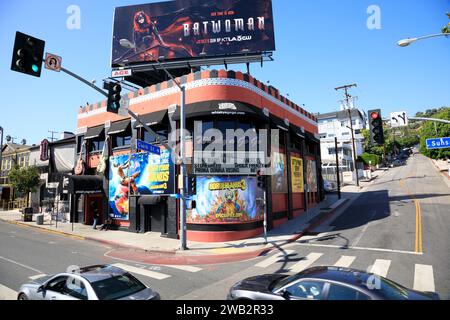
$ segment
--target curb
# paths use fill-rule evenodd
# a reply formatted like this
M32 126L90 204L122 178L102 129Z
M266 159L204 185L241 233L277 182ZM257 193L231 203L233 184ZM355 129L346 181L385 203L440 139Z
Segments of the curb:
M32 225L17 221L5 220L1 220L4 221L10 224L17 225L23 227L35 229L43 232L48 233L75 238L81 240L86 240L86 238L82 236L65 232L61 231L44 228L38 226Z
M177 253L176 250L172 250L152 249L145 249L131 245L121 244L114 241L100 239L93 237L91 237L87 236L89 237L84 237L85 240L92 241L104 244L112 247L116 249L127 249L149 253L166 254L171 254L175 255Z
M434 159L430 159L430 160L438 172L440 173L448 179L450 179L450 173L449 175L448 170L441 170L436 164L433 160Z

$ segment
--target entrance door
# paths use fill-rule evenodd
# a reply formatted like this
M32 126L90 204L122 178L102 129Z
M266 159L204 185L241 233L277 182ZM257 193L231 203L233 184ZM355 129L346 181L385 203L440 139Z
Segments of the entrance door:
M167 206L165 202L160 203L155 205L144 205L144 213L145 211L144 220L144 232L155 232L166 233L166 212Z
M94 212L94 208L97 208L98 215L99 215L97 223L97 225L99 225L103 224L103 206L102 195L98 195L94 196L86 196L85 209L85 221L86 225L91 225L93 224Z

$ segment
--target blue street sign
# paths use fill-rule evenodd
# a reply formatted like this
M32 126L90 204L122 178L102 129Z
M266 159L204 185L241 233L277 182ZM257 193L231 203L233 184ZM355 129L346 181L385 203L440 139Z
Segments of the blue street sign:
M161 155L161 152L160 147L158 147L140 140L137 140L137 149L141 150L158 155Z
M435 149L450 148L450 137L444 137L446 138L441 138L427 139L426 142L427 149Z

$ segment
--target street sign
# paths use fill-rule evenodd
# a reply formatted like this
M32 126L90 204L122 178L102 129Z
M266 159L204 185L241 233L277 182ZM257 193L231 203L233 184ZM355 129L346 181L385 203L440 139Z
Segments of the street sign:
M124 69L122 70L113 70L112 73L112 78L125 77L133 76L132 75L132 70L130 69Z
M45 67L46 69L54 71L59 72L61 71L62 63L62 57L50 53L46 53L45 62Z
M427 149L437 149L450 148L450 137L446 137L442 138L439 138L427 139L426 142Z
M141 150L158 155L161 155L161 152L160 147L158 147L140 140L137 140L137 149Z
M402 111L398 112L394 112L390 114L391 118L390 123L392 128L393 127L399 127L408 126L408 119L407 114L405 111Z

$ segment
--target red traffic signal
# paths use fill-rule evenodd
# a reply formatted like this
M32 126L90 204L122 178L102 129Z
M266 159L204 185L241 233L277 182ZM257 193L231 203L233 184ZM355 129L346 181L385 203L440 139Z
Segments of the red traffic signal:
M371 112L370 117L371 115L372 120L373 118L374 120L379 118L380 116L378 112Z
M383 130L383 123L381 115L381 110L379 109L375 109L377 110L372 110L367 113L370 115L369 123L370 135L370 141L372 145L383 145L385 142Z

